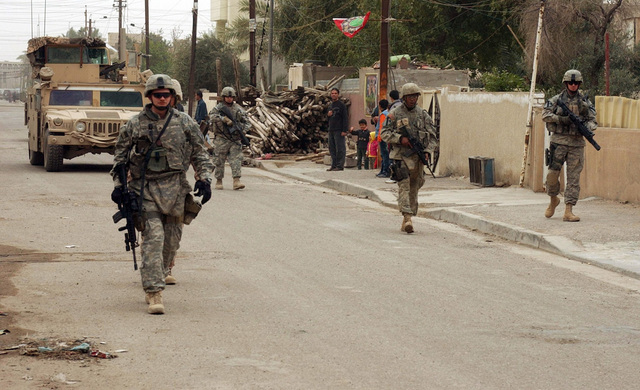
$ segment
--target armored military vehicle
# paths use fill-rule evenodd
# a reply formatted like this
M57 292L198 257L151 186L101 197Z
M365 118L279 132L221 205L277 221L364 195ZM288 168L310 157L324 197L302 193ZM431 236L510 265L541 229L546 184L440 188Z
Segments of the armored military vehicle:
M80 38L40 37L29 40L27 55L31 64L33 84L28 90L25 106L25 124L28 128L28 140L29 160L32 165L43 165L47 171L61 171L64 159L71 159L89 153L113 153L120 127L144 107L144 82L151 72L139 73L139 56L134 52L129 52L126 61L111 64L106 43L99 38Z

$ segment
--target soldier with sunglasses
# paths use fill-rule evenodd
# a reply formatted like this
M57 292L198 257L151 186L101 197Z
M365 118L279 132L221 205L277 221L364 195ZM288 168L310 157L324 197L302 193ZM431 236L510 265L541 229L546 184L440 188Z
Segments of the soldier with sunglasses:
M158 74L150 77L146 83L145 95L150 101L139 114L128 121L120 130L114 153L114 164L111 172L115 187L111 196L114 203L121 204L124 196L119 174L122 164L128 168L129 188L135 192L141 212L137 219L136 228L142 232L141 248L142 254L141 277L149 314L164 314L162 295L181 239L184 224L192 221L201 205L193 200L191 189L186 173L191 164L196 172L195 196L202 196L202 205L211 198L211 174L213 167L204 145L203 136L194 120L186 114L171 107L171 102L176 94L176 84L168 75Z
M583 168L585 140L568 115L558 104L559 101L563 102L584 124L591 132L595 131L597 127L595 107L586 96L581 93L579 89L583 79L581 74L578 70L572 69L565 72L563 79L565 89L559 94L546 101L542 117L547 129L551 134L548 164L548 172L546 180L546 190L550 198L550 203L545 212L545 217L551 218L560 202L558 197L560 190L559 178L562 167L566 162L567 179L564 194L564 201L566 206L562 221L573 222L581 221L579 217L573 214L573 207L578 201L580 189L580 174Z

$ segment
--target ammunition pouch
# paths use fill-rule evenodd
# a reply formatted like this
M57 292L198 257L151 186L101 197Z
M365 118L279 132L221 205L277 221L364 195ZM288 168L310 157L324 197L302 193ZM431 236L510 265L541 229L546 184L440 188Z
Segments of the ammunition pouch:
M167 150L162 147L157 147L152 150L149 161L147 165L147 169L152 172L165 172L169 170L169 165L167 159Z
M188 225L195 219L202 208L201 203L196 201L193 196L194 195L190 194L190 193L186 195L185 202L184 216L183 219L184 224Z
M390 178L395 181L399 182L406 179L410 177L410 173L408 168L405 163L401 160L393 160L390 166L391 175Z
M557 147L557 144L553 143L551 143L549 148L545 149L545 165L551 169L554 161L554 157L555 151Z

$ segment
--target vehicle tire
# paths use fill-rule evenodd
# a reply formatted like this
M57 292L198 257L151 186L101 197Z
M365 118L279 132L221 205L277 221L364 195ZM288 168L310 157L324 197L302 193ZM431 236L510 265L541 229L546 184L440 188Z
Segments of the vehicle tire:
M48 130L45 134L44 159L44 166L46 171L51 172L56 172L61 170L63 165L63 146L59 145L52 145L48 144L49 132Z
M44 163L44 154L41 152L34 151L30 149L29 150L29 161L31 165L38 166L42 166Z

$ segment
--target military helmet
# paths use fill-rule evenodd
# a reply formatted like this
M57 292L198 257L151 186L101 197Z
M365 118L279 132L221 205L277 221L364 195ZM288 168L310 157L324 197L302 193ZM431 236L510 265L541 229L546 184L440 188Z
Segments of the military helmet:
M403 85L401 89L401 93L402 97L415 94L421 94L421 89L414 83L407 83Z
M155 74L150 76L145 85L145 97L148 97L153 90L168 88L174 95L176 92L173 79L169 76L164 74Z
M181 85L177 79L172 79L175 91L175 94L178 102L183 100L183 95L181 87Z
M582 82L583 80L582 76L579 70L571 69L567 71L566 71L563 77L563 83L566 82L573 81L578 82Z
M230 87L225 87L222 89L221 96L224 97L228 97L228 96L232 97L236 97L236 92L234 88Z

